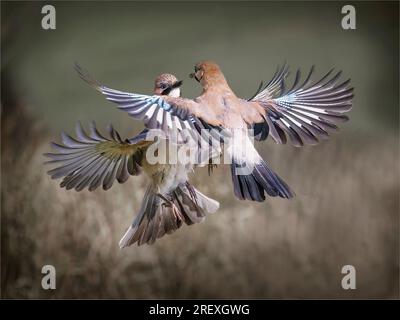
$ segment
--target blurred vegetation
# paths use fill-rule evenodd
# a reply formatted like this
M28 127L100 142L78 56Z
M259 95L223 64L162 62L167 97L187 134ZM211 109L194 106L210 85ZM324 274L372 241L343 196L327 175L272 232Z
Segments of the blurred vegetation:
M14 298L398 298L399 268L399 154L398 131L398 3L357 3L357 31L343 31L340 26L340 3L258 3L200 3L56 2L57 28L54 32L40 29L40 3L2 2L1 131L1 277L2 297ZM195 97L199 91L198 85L187 78L195 61L207 58L219 62L234 90L242 97L251 97L261 80L268 80L277 66L287 60L292 67L302 66L303 70L315 64L320 75L332 67L344 70L344 77L351 77L356 95L350 122L344 125L342 132L317 146L299 149L276 145L271 141L257 145L260 152L297 193L295 200L269 199L262 204L234 200L228 168L220 166L210 178L202 168L191 180L200 190L221 202L221 209L201 224L182 228L177 232L158 241L155 245L118 250L118 242L139 208L146 183L146 177L134 177L108 191L83 192L65 191L46 175L42 154L49 150L48 141L57 139L61 130L72 131L76 121L96 120L101 128L111 122L128 137L143 128L81 82L71 68L76 60L110 87L151 93L154 77L161 72L173 72L184 81L184 96ZM57 268L57 290L49 292L41 289L41 267L50 263ZM357 291L341 290L341 266L351 264L357 268Z

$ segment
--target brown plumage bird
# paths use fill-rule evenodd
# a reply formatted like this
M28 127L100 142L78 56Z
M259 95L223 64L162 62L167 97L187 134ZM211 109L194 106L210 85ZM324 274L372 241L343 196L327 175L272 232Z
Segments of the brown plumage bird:
M210 61L204 61L195 65L194 72L190 76L194 78L202 85L203 91L201 95L193 101L178 101L167 98L166 101L173 105L186 108L190 112L205 119L210 123L231 129L253 128L256 140L265 140L269 133L277 143L285 144L288 136L293 145L299 147L305 144L317 144L319 140L327 138L330 132L338 129L336 124L347 121L348 117L342 114L352 109L353 88L348 86L350 80L338 83L341 72L336 73L333 77L329 78L333 70L329 71L322 79L312 84L310 82L314 67L310 70L304 82L300 83L300 70L296 73L294 82L290 88L286 88L286 78L288 74L288 69L286 65L278 69L269 83L263 88L258 90L255 96L247 101L237 97L232 91L218 65ZM292 198L294 194L284 181L270 169L251 144L245 148L245 157L236 154L234 148L232 154L232 178L235 194L238 198L259 201L264 201L264 190L271 196L279 196L285 198ZM244 163L251 164L252 170L251 174L237 175L237 168L242 167ZM239 144L233 140L234 145Z
M64 177L60 186L79 191L87 187L91 191L101 186L106 190L111 187L115 179L120 183L125 182L130 175L138 175L143 170L151 181L147 189L139 212L120 242L121 249L134 243L140 245L145 243L150 244L165 234L175 232L184 222L188 225L202 221L207 214L215 212L219 206L218 202L205 196L188 182L188 173L193 170L193 164L150 163L145 155L154 142L148 139L148 129L143 130L140 134L130 139L123 140L118 133L110 125L109 130L110 138L106 138L98 132L94 123L91 124L91 131L88 135L79 122L76 128L76 139L64 133L61 135L63 144L51 143L56 152L44 154L51 159L46 163L57 164L56 168L47 172L54 178ZM154 89L156 96L166 95L179 98L181 82L172 74L162 74L156 78ZM181 126L181 120L175 116L170 116L168 120L171 127ZM157 148L158 154L167 150L161 146ZM78 73L82 70L77 67Z

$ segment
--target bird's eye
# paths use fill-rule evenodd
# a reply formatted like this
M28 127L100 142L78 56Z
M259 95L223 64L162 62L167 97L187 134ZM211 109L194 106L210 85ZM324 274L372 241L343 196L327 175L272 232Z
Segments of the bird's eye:
M161 89L164 89L168 86L164 83L161 83L160 86Z

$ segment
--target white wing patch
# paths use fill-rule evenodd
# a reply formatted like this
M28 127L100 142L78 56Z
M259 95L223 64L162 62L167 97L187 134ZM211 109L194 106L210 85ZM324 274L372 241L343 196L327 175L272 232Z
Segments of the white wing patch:
M159 108L159 109L156 120L157 120L158 123L161 124L163 120L163 118L164 110L161 108Z

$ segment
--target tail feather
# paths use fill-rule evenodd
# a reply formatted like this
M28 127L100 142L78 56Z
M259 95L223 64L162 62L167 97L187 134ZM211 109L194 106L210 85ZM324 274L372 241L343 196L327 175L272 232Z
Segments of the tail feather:
M196 200L198 204L198 206L208 213L215 213L219 208L219 202L206 196L202 193L199 190L195 189L196 195Z
M219 203L216 201L207 197L192 186L187 181L186 184L182 184L169 194L165 195L157 194L153 185L149 186L147 190L139 213L120 241L119 245L121 249L136 243L140 245L147 243L151 244L164 235L172 233L181 227L185 223L189 225L201 222L208 213L214 213L219 207Z
M248 200L261 202L265 200L264 190L270 197L275 197L277 196L288 199L294 197L294 193L286 183L275 173L269 168L265 161L261 160L257 163L256 163L251 174L247 175L238 175L236 172L236 168L240 165L234 161L233 161L231 166L232 180L234 188L234 192L236 197L242 200Z
M186 224L190 225L201 222L204 218L206 214L198 205L194 198L190 196L190 195L180 188L176 188L178 189L173 192L173 196L176 202Z

